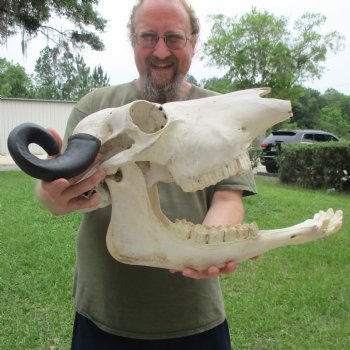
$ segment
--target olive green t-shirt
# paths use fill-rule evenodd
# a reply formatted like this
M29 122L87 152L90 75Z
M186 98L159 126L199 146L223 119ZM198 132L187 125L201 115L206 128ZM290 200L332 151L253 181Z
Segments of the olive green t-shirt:
M98 327L110 333L126 337L146 339L159 339L179 337L198 333L211 329L224 321L225 315L221 291L218 279L196 280L184 277L179 273L173 274L165 269L129 265L120 263L112 258L106 247L106 235L111 213L111 207L84 214L78 233L77 242L77 259L74 286L74 295L76 311L93 321ZM249 173L243 177L232 177L206 189L192 193L185 193L175 183L169 184L159 183L158 188L162 210L171 220L186 219L194 223L202 223L210 204L214 191L224 189L243 190L245 196L256 192L253 176ZM65 138L65 142L79 121L88 115L101 109L121 106L141 98L134 82L121 85L97 89L83 98L74 108L68 121ZM213 92L192 86L187 99L194 99L212 96Z

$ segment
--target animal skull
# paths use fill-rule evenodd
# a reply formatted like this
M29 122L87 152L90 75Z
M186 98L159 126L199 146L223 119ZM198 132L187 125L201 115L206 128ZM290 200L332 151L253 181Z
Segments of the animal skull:
M321 212L303 223L283 230L259 231L255 224L232 227L212 227L197 225L184 221L173 223L161 212L156 185L157 181L174 181L185 191L196 191L216 183L230 176L243 174L251 167L247 149L253 140L262 132L273 125L290 117L291 105L286 101L259 98L269 89L253 89L197 100L168 103L162 106L142 101L137 101L120 108L99 111L80 122L74 132L91 134L101 140L104 158L100 166L105 169L108 175L106 182L108 190L102 190L100 207L112 203L111 220L107 235L107 248L114 258L125 263L177 269L188 267L204 269L212 265L223 266L227 261L234 260L238 262L285 244L297 244L322 237L338 230L341 220L341 212Z
M330 210L316 214L312 219L286 229L259 231L255 224L213 227L193 224L185 221L171 222L161 211L157 189L157 181L174 182L185 191L196 191L217 183L230 176L243 174L251 168L247 150L252 141L267 128L290 117L291 109L289 101L261 98L269 88L247 90L196 100L167 103L162 105L141 101L136 101L122 107L105 109L88 116L79 123L72 136L84 134L91 135L101 142L102 161L90 172L96 171L96 167L106 169L107 177L105 183L96 188L102 197L98 207L112 205L111 219L107 235L107 246L110 253L115 259L125 263L175 269L191 268L204 269L212 265L222 266L228 261L241 261L283 245L303 243L326 236L338 230L342 222L342 212Z
M216 183L230 176L244 174L251 166L247 150L252 141L269 127L291 117L290 101L260 98L271 90L265 88L247 90L196 100L169 103L159 105L143 101L136 101L122 107L102 110L83 119L74 130L74 134L86 133L94 136L102 142L101 152L104 156L101 166L110 175L122 172L122 167L129 162L136 163L143 168L143 173L148 188L159 181L174 181L186 192L196 191Z

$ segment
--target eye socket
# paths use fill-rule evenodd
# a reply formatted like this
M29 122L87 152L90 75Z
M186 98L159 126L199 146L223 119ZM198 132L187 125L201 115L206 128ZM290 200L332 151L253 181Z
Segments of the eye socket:
M159 38L157 34L152 32L141 32L136 34L136 38L137 42L139 45L148 47L148 46L152 47L153 46L158 42Z

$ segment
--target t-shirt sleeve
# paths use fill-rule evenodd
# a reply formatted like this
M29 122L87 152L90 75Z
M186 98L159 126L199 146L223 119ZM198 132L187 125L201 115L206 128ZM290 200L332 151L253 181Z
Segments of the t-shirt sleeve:
M225 190L239 190L243 191L243 196L248 196L253 195L257 193L256 182L255 184L254 176L251 170L245 174L241 176L234 176L226 179L220 182L214 186L214 190L216 191Z
M70 115L69 116L66 127L63 142L63 148L64 150L67 146L68 138L72 135L74 130L78 123L88 115L91 113L89 109L89 102L91 98L92 93L89 93L84 97L74 106L72 111Z

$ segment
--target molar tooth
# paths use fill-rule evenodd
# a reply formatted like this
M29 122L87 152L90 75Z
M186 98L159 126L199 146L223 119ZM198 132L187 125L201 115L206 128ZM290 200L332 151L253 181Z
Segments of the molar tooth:
M194 229L195 225L192 223L185 220L176 220L174 227L175 229L175 233L178 238L182 240L187 240L191 238L191 234ZM179 228L180 226L180 230Z
M224 242L232 242L236 240L237 238L237 231L236 226L228 226L225 228L224 235Z
M259 229L257 224L255 223L257 222L251 222L253 223L249 224L249 237L253 239L256 239L259 235Z
M209 226L197 224L196 225L192 223L185 220L176 220L176 221L173 227L174 234L181 240L191 240L197 243L208 244L214 244L226 242L230 242L249 239L256 239L259 235L259 231L258 227L256 223L246 224L231 226Z
M249 232L250 234L249 225L247 224L243 224L238 228L238 232L239 238L245 239L249 238Z
M209 240L209 235L206 228L204 226L200 225L196 225L195 224L194 229L191 234L191 240L197 243L208 244Z
M222 227L210 227L208 230L209 240L208 244L222 243L224 239L224 231L220 228Z

